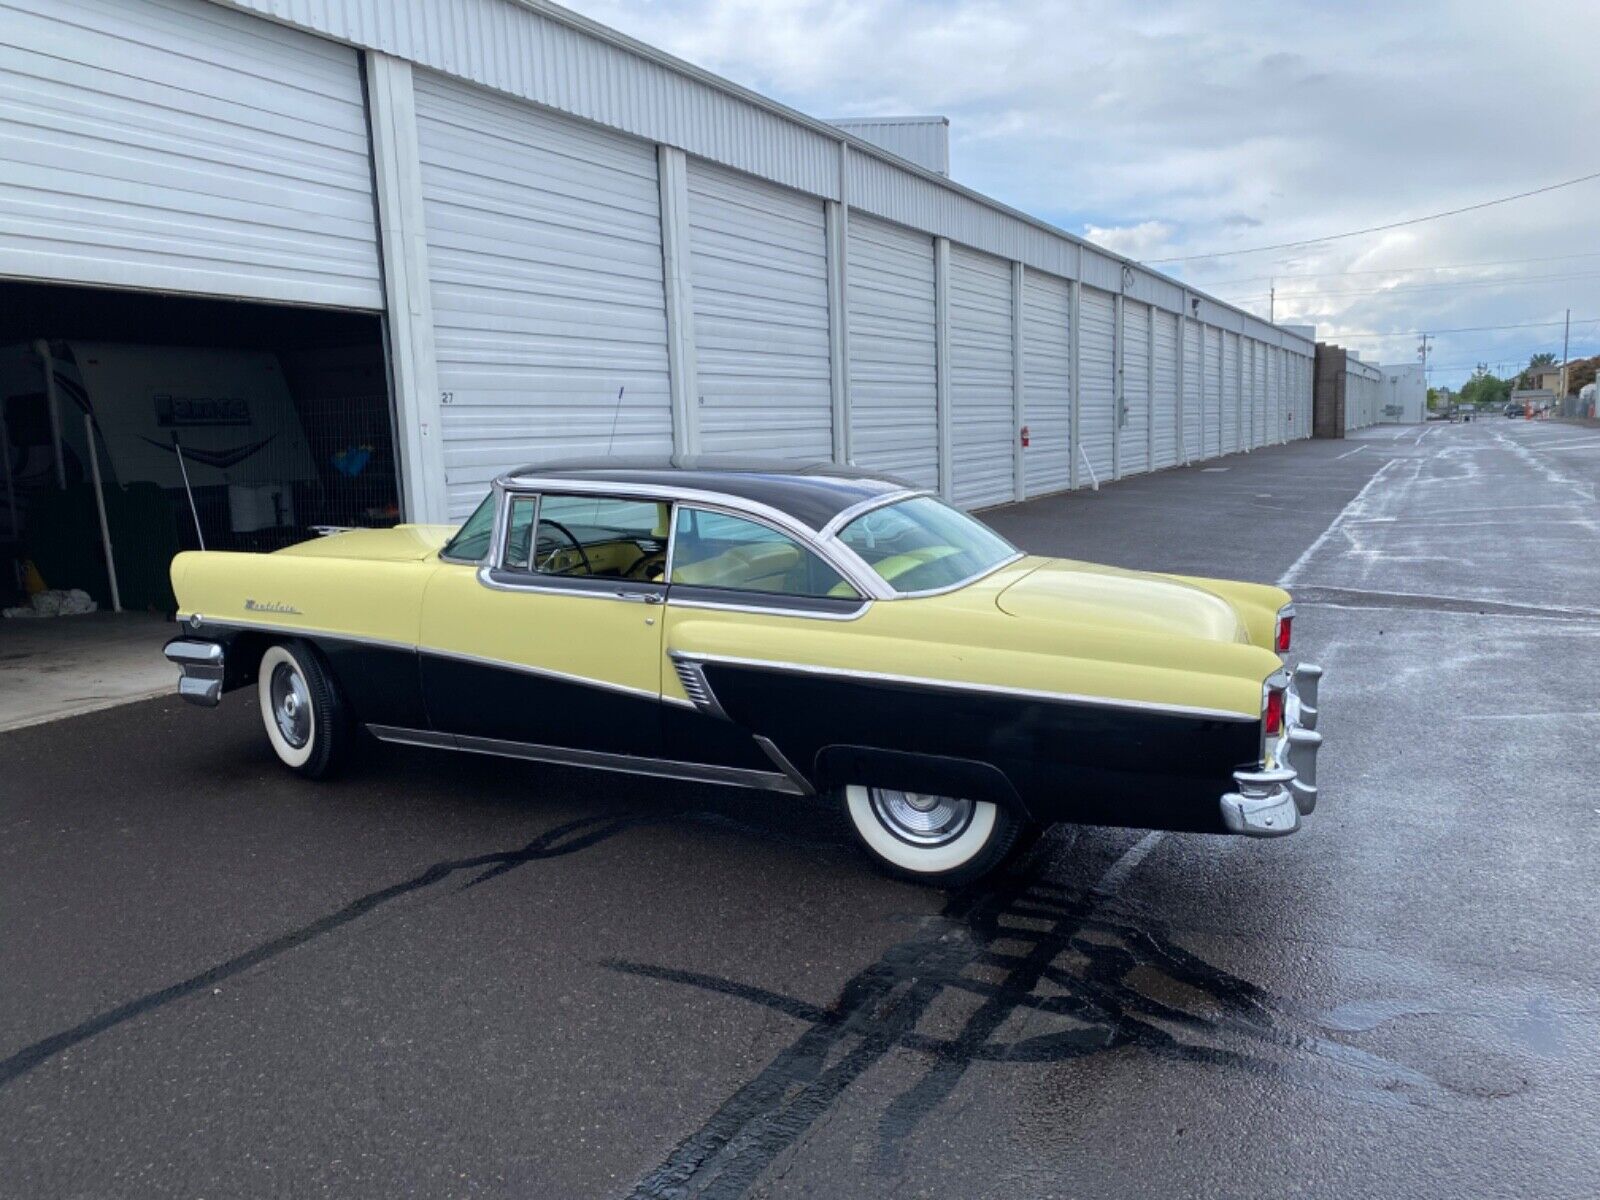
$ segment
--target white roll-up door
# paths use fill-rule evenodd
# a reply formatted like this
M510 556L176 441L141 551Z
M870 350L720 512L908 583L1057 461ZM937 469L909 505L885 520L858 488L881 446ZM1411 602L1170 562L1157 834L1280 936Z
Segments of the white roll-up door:
M1178 460L1178 397L1177 393L1178 341L1178 325L1180 318L1175 314L1158 309L1153 311L1153 333L1155 345L1154 466L1159 469L1175 465Z
M687 172L700 447L707 454L741 454L825 461L833 456L825 215L822 201L692 159Z
M521 463L579 455L670 454L672 440L655 148L419 71L415 89L447 488L451 515L465 516L497 473Z
M1119 440L1119 467L1122 476L1149 471L1150 365L1150 308L1144 304L1125 299L1123 313L1123 379L1124 417Z
M1115 417L1115 298L1110 294L1086 286L1081 288L1079 350L1081 362L1081 377L1079 402L1080 444L1095 479L1102 484L1113 476L1113 428Z
M1031 496L1065 489L1071 486L1071 286L1068 281L1030 270L1024 274L1024 326L1023 330L1026 419L1031 445L1020 452L1025 456L1027 493Z
M949 309L952 498L956 504L968 508L1005 502L1014 498L1013 365L1011 267L1008 262L959 246L950 247Z
M1183 320L1184 339L1183 352L1183 430L1184 462L1191 462L1201 456L1202 392L1201 357L1201 328L1197 322Z
M1268 347L1268 375L1267 404L1268 418L1266 439L1268 444L1277 444L1281 439L1281 389L1280 385L1281 363L1281 351L1275 347Z
M861 467L888 472L930 489L938 486L937 369L935 272L932 238L852 212L849 222L848 263L848 306L850 339L851 457Z
M0 276L370 309L382 307L366 119L357 53L347 47L200 0L7 0L0 19Z
M1221 429L1222 447L1223 453L1232 453L1241 449L1239 414L1239 375L1238 370L1239 338L1237 334L1225 331L1223 335L1221 404L1222 410Z
M1221 453L1221 436L1222 390L1221 360L1222 330L1211 325L1206 331L1205 356L1205 424L1204 435L1205 457L1215 457Z
M1252 341L1252 445L1258 447L1265 443L1266 427L1266 347L1264 343Z

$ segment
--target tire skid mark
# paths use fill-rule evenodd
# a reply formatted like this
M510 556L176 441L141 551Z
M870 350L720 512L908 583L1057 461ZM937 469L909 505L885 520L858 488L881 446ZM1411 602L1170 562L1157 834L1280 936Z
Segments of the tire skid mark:
M0 1062L0 1089L57 1055L113 1029L279 957L345 927L386 904L441 883L459 872L480 870L484 872L464 885L462 891L531 862L560 857L585 850L632 828L667 818L605 815L580 818L552 828L518 848L436 863L413 877L359 897L338 910L256 946L236 956L178 982L136 998L24 1047Z
M1446 1090L1424 1073L1327 1036L1314 1014L1206 961L1146 924L1106 914L1102 908L1151 848L1140 841L1085 890L1068 889L1041 879L1013 878L989 893L956 895L941 914L846 982L835 1003L825 1008L767 989L695 972L615 960L605 964L618 972L742 999L809 1026L634 1187L632 1200L729 1199L743 1196L782 1155L798 1144L870 1067L897 1049L928 1060L916 1081L889 1100L878 1121L877 1170L886 1177L897 1173L902 1147L925 1119L948 1100L973 1064L1045 1065L1126 1048L1174 1060L1267 1076L1362 1103L1401 1108L1438 1100ZM953 996L966 1014L955 1033L941 1036L918 1028L940 998ZM1030 1035L1034 1020L1057 1026Z

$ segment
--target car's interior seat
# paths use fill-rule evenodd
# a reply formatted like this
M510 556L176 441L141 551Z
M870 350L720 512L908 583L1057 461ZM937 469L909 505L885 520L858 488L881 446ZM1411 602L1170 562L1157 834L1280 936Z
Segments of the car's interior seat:
M739 588L754 590L780 591L787 575L801 565L801 553L798 547L786 543L764 542L736 546L695 562L674 562L672 582L695 586Z

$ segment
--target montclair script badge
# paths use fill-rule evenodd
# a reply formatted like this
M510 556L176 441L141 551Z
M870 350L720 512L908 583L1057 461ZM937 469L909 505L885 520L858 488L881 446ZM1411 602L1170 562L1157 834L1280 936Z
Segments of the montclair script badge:
M276 613L281 614L300 614L301 610L288 604L277 602L261 602L247 597L244 603L244 607L247 611Z

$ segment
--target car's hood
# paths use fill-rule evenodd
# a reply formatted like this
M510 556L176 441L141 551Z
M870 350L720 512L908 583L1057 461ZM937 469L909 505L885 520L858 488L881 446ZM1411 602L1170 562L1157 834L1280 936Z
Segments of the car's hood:
M1198 585L1174 577L1060 559L1047 559L1001 592L995 600L1001 610L1015 617L1073 624L1084 628L1158 634L1227 642L1244 642L1250 640L1231 601Z

